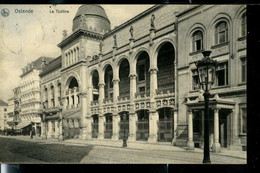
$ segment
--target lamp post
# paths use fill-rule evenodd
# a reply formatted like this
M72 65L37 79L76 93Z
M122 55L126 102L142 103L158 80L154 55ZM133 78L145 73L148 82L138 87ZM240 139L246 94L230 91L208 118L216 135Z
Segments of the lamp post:
M205 92L204 93L205 109L204 128L204 154L203 163L208 164L212 163L211 162L210 159L209 140L209 98L210 94L209 91L214 82L215 77L215 73L216 69L217 61L213 60L209 57L211 53L211 51L203 51L202 53L204 57L204 58L196 63L198 73L199 77L199 81L200 85Z
M127 139L125 132L126 128L126 124L125 126L126 122L126 115L124 112L123 116L124 128L123 144L123 147L127 147L126 139Z

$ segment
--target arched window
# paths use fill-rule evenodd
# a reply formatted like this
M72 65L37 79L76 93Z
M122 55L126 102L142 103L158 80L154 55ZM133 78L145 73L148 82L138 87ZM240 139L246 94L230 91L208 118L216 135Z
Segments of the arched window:
M225 22L220 22L216 25L215 32L215 44L219 44L224 43L228 41L228 30L227 23Z
M241 35L242 37L246 36L247 30L247 19L246 14L245 12L242 16L241 25Z
M203 49L203 33L201 31L197 31L193 33L192 38L192 52L195 52Z

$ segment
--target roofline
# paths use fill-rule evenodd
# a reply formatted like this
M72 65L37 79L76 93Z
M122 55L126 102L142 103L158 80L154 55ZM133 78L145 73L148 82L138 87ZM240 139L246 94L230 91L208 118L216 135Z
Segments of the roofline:
M189 12L202 6L203 5L197 5L193 7L191 7L183 11L176 15L176 17L179 17Z
M58 64L54 66L56 68L49 70L51 71L46 71L48 72L44 71L44 68L42 71L39 75L39 77L41 77L45 75L51 73L49 72L53 72L53 71L58 69L58 67L62 65ZM51 63L59 59L60 58L62 58L62 55L59 56L48 63L47 66Z
M129 20L128 20L115 28L104 34L103 38L104 36L104 38L110 35L111 35L121 29L130 24L134 22L140 18L141 18L146 15L164 6L163 4L157 4L142 12Z
M76 40L72 38L74 38L78 36L80 36L85 33L86 33L97 36L98 37L101 39L103 38L103 35L95 32L90 31L83 29L79 29L77 30L70 35L59 43L60 44L57 44L58 47L62 49L64 47L70 43L71 43L71 39Z

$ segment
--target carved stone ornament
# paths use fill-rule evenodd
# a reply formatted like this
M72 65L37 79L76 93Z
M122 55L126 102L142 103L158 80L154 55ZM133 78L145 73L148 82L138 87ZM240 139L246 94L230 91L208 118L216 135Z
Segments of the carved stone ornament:
M63 30L63 39L66 39L68 35L67 32L67 30Z
M104 43L100 42L99 47L99 53L102 54L102 48L103 44Z
M154 13L153 15L152 13L151 20L151 29L154 29L155 27L154 23L155 17Z
M131 26L129 31L130 33L131 38L133 38L133 34L134 30L133 26Z
M113 35L114 41L114 47L118 47L117 46L116 34Z

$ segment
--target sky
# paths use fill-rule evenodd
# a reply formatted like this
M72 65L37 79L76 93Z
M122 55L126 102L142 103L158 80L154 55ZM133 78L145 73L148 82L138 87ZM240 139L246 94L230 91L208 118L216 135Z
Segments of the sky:
M72 21L80 5L0 5L0 11L5 8L9 10L9 16L5 17L0 15L0 86L0 99L6 101L14 95L12 89L20 85L20 76L22 73L22 68L31 62L42 56L57 58L61 53L60 48L56 45L62 41L62 31L67 30L69 35L72 31ZM121 24L149 8L154 5L100 5L104 8L111 23L111 29ZM56 11L56 9L61 10L68 10L70 13L50 13L50 9ZM18 10L32 10L34 13L19 13Z

